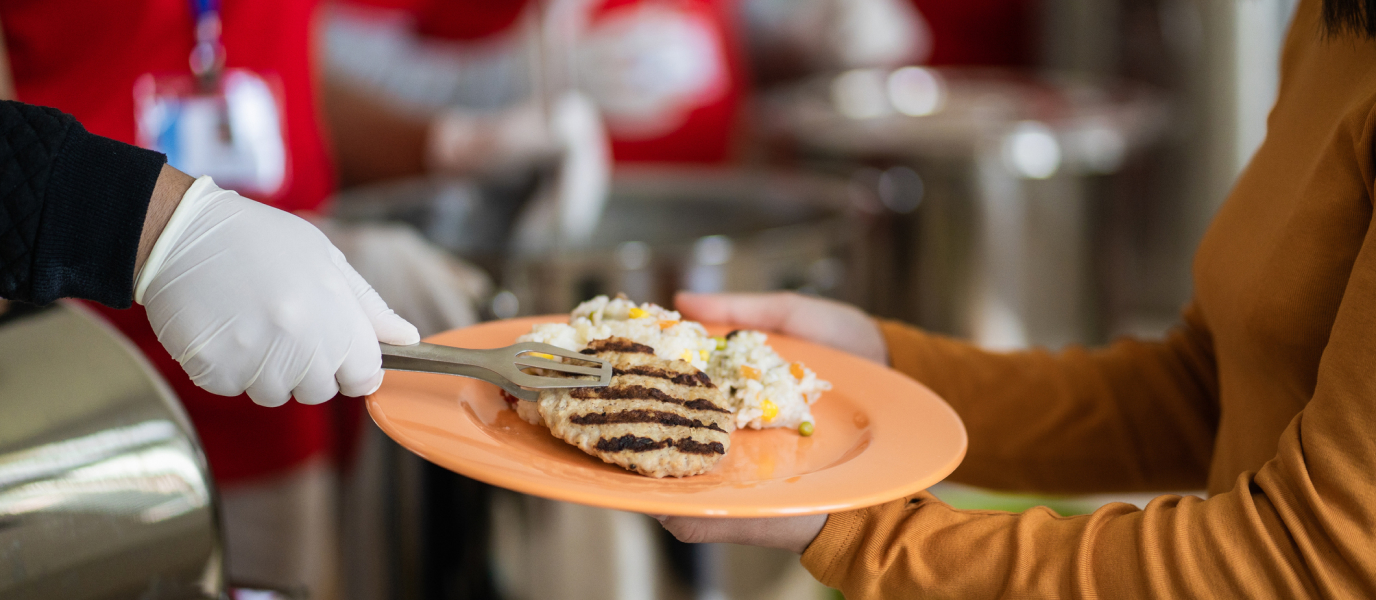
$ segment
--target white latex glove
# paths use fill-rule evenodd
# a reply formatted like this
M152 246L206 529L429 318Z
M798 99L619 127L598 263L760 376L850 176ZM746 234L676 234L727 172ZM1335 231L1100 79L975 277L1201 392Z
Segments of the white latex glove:
M550 128L562 152L554 178L543 185L533 203L524 210L513 231L514 247L521 252L544 252L564 243L580 244L586 242L593 234L600 220L609 194L612 172L610 139L597 107L592 100L580 92L568 91L556 98L551 107Z
M431 170L446 173L492 172L514 167L523 167L553 160L561 150L557 134L551 130L549 119L536 103L528 103L498 112L465 110L456 108L442 112L431 121L427 143L426 160Z
M895 66L925 63L931 56L934 35L923 16L909 0L744 0L743 7L750 41L765 54L801 57L812 69L846 69Z
M556 183L561 227L567 241L582 243L589 239L600 221L609 190L612 170L610 141L596 106L589 98L578 92L565 92L553 105L551 122L552 129L564 150Z
M854 68L901 65L914 62L923 63L929 58L932 50L933 36L925 20L912 3L905 0L834 0L835 15L831 21L831 40L832 49L843 68Z
M200 387L215 394L231 396L246 392L257 405L280 406L293 396L304 405L324 402L339 392L352 397L375 392L383 378L379 341L405 345L420 341L416 328L392 312L319 230L301 218L218 188L209 177L201 177L188 189L156 243L137 279L134 300L144 306L158 339Z

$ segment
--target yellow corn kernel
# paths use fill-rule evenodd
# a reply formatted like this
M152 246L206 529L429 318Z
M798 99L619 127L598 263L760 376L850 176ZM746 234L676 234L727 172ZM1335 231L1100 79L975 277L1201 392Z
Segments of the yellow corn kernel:
M764 399L761 404L762 413L762 418L764 422L769 422L775 419L778 415L779 411L779 407L774 403L768 399Z
M554 356L550 354L534 352L529 354L532 356L537 357L549 360L553 360Z
M753 367L746 365L742 365L740 368L742 377L753 380L759 381L761 377L761 374L759 370Z
M800 380L804 378L805 374L804 366L799 362L795 362L790 365L790 373L796 378Z
M659 320L658 323L658 327L663 330L670 328L679 323L679 321L669 320Z
M709 359L710 355L708 351L706 350L699 350L699 354L702 360L706 361Z
M811 422L803 422L798 426L798 431L801 436L807 437L813 435L815 428L814 424Z
M634 319L639 319L648 316L648 312L645 310L638 307L633 307L628 310L629 318Z
M692 354L690 350L684 350L681 355L681 360L688 362L692 362Z

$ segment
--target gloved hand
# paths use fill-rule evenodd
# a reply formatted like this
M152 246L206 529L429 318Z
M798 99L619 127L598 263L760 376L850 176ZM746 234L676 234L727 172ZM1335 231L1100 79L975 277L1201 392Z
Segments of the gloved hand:
M374 392L382 382L380 342L405 345L420 341L416 328L392 312L320 231L301 218L218 188L209 177L200 177L185 194L153 248L136 281L134 301L144 305L157 338L199 386L215 394L230 396L246 392L256 404L279 407L293 396L304 405L324 402L339 392L352 397Z
M522 169L557 159L562 150L558 135L550 127L549 118L537 103L530 102L497 112L468 110L455 108L439 113L430 123L427 141L426 159L429 169L443 173L492 173L512 169Z

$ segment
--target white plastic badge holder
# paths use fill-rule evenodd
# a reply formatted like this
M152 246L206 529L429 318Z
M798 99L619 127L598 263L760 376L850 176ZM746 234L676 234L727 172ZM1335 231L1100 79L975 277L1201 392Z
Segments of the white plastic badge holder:
M279 89L257 73L241 69L227 69L222 72L213 87L207 91L202 80L190 75L144 75L136 83L134 92L139 144L166 154L172 166L195 177L209 175L221 186L265 201L281 188L289 175Z

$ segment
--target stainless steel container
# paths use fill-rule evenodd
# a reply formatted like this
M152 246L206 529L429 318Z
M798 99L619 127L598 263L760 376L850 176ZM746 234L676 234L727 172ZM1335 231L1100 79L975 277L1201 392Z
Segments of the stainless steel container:
M129 343L78 305L60 304L40 309L16 307L0 317L0 598L45 600L215 598L223 593L221 548L209 471L193 430L172 393Z
M1163 132L1168 112L1159 95L1144 87L1120 82L1112 84L1007 71L906 67L895 69L859 69L812 79L767 95L758 114L761 125L780 147L791 148L809 163L852 170L858 193L885 224L871 240L877 255L870 281L878 284L865 308L999 349L1098 341L1104 335L1108 272L1116 263L1105 259L1105 241L1097 238L1112 199L1132 195L1129 179L1114 179Z
M598 294L627 293L632 299L670 305L674 291L682 289L705 292L796 289L858 302L861 251L866 222L850 207L848 181L816 174L685 167L618 167L608 201L593 233L586 242L555 244L533 251L517 251L509 259L503 283L515 297L497 298L497 316L566 312L580 302Z

